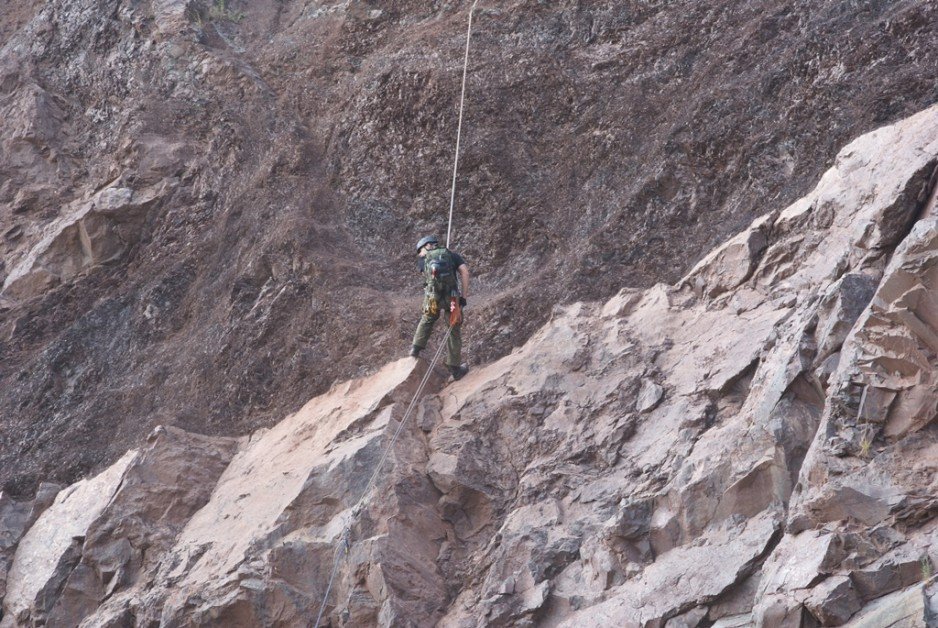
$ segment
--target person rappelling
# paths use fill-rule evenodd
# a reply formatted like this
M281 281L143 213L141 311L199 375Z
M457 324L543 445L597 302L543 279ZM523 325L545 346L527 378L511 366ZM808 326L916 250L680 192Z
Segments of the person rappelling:
M437 236L426 236L417 243L418 269L424 276L425 284L424 290L423 313L416 330L409 356L417 357L427 344L435 324L442 313L446 313L446 323L449 328L447 336L447 355L444 362L455 380L461 379L469 370L468 365L461 363L461 345L462 308L465 306L469 288L470 274L468 266L460 255L439 244Z
M426 346L440 313L445 311L448 315L447 322L449 329L446 336L447 352L445 363L455 380L461 379L469 370L468 365L461 363L461 344L462 307L466 305L470 276L468 267L461 256L449 250L451 240L456 193L456 187L466 90L473 13L478 3L474 0L469 12L458 119L446 243L444 248L435 236L426 236L417 243L418 267L425 277L425 292L423 313L414 336L410 356L417 357Z

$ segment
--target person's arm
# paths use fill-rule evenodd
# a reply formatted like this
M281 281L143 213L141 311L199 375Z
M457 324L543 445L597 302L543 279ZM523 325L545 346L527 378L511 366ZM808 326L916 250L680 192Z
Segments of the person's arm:
M468 297L470 280L470 274L468 266L466 264L462 264L457 269L460 277L461 287L461 295L464 299Z

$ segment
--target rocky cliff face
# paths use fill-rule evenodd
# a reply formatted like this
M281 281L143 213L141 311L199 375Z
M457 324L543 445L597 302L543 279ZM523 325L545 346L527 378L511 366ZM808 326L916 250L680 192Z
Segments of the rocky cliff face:
M441 230L448 190L467 3L438 0L55 0L4 0L0 22L0 353L0 486L22 498L33 494L42 480L70 483L115 461L160 424L234 437L275 422L336 381L369 374L404 351L419 306L409 248L421 234ZM842 146L864 132L914 113L938 100L932 69L938 66L938 6L928 1L556 1L480 2L471 68L455 245L470 260L477 277L467 333L471 359L480 364L506 355L546 322L554 304L609 298L621 288L676 281L709 250L759 216L786 205L808 192Z
M32 505L0 498L5 584L1 625L162 626L308 626L324 594L337 550L341 558L325 615L331 626L604 626L681 627L934 626L938 620L938 473L938 361L938 209L938 106L848 143L811 192L785 208L769 212L707 255L677 283L621 291L608 300L563 306L521 348L449 385L436 375L361 509L355 507L427 364L409 358L390 363L373 375L333 387L278 424L240 439L203 437L163 427L105 471L60 491L49 506L51 488Z

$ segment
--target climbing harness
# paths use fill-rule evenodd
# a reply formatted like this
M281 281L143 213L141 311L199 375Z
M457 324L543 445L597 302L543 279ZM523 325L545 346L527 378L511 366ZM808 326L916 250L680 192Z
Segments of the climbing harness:
M334 559L331 573L315 623L315 628L319 628L340 564L351 548L351 527L354 521L360 514L383 466L410 416L413 412L421 395L441 356L452 331L451 326L437 349L399 424L396 429L375 468L361 496L356 504L351 510L350 520L344 529L339 543L334 553Z
M360 514L383 466L410 416L416 407L418 401L446 346L454 325L453 321L461 321L461 309L458 297L452 297L450 316L450 326L435 353L401 420L384 451L356 505L351 509L350 518L344 529L338 545L335 550L331 573L315 623L315 628L319 628L342 560L348 555L351 547L351 527ZM474 0L469 12L457 132L446 243L446 249L450 246L461 137L466 88L473 14L479 1ZM348 608L341 613L347 617ZM434 301L438 311L440 305Z
M461 136L466 87L473 14L479 0L475 0L472 5L469 12L462 82L456 143L449 214L446 243L446 248L450 248L453 212L454 206Z

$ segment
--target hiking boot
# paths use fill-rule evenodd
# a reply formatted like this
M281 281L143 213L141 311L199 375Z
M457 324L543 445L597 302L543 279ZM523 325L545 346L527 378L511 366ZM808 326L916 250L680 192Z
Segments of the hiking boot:
M416 346L412 346L410 350L409 355L411 357L419 357L420 351L421 353L422 348Z
M448 367L452 376L454 381L458 381L468 373L469 369L468 365L463 364L458 366L450 366Z

